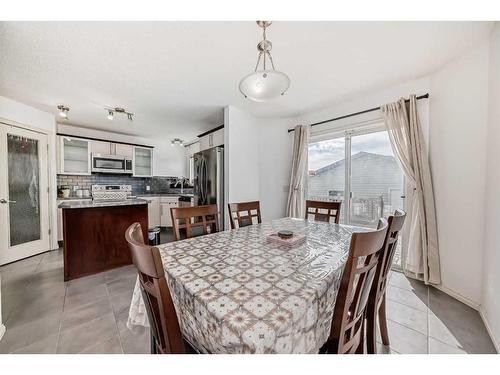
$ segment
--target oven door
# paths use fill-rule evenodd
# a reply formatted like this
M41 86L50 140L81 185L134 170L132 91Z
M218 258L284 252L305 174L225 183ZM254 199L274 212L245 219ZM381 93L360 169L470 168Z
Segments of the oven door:
M112 155L108 155L94 154L92 157L92 172L109 173L116 173L121 174L126 173L125 169L125 159L126 158Z

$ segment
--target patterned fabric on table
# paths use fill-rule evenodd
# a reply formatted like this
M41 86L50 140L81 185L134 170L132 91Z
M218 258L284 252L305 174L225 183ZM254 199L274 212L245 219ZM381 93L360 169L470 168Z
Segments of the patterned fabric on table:
M316 353L327 339L330 330L334 306L343 268L347 258L351 235L355 231L362 231L366 229L297 219L285 218L270 222L166 244L159 246L160 252L183 334L187 340L203 352L218 353ZM284 229L288 229L308 236L304 244L291 248L266 242L266 235ZM137 283L129 315L129 325L138 324L148 325L139 288Z

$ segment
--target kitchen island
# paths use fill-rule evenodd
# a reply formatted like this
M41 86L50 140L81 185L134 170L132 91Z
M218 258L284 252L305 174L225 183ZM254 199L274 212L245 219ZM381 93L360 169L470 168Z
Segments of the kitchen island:
M64 280L66 281L127 265L132 263L131 256L124 235L127 228L135 222L140 222L143 232L143 236L147 241L148 217L148 202L142 199L128 199L117 201L94 201L90 200L67 202L62 202L59 206L62 210L63 221L64 263Z

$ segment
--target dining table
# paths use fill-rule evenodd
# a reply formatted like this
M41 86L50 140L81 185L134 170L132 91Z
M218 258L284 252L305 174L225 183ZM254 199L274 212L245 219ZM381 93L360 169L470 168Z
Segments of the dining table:
M317 353L329 337L335 304L344 266L347 260L352 233L368 230L365 228L293 218L282 218L275 220L159 245L158 247L183 336L196 350L206 353ZM132 297L127 326L131 328L136 325L149 326L138 279ZM269 241L268 237L282 230L288 230L299 236L306 236L303 243L291 246Z

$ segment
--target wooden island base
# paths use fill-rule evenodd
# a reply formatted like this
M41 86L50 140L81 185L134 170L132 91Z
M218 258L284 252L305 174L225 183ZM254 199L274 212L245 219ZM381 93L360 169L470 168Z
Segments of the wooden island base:
M64 280L66 281L93 274L126 265L132 264L131 256L124 235L126 229L135 222L140 222L144 237L147 241L148 218L147 213L148 204L128 205L97 207L73 208L63 208L64 248Z

